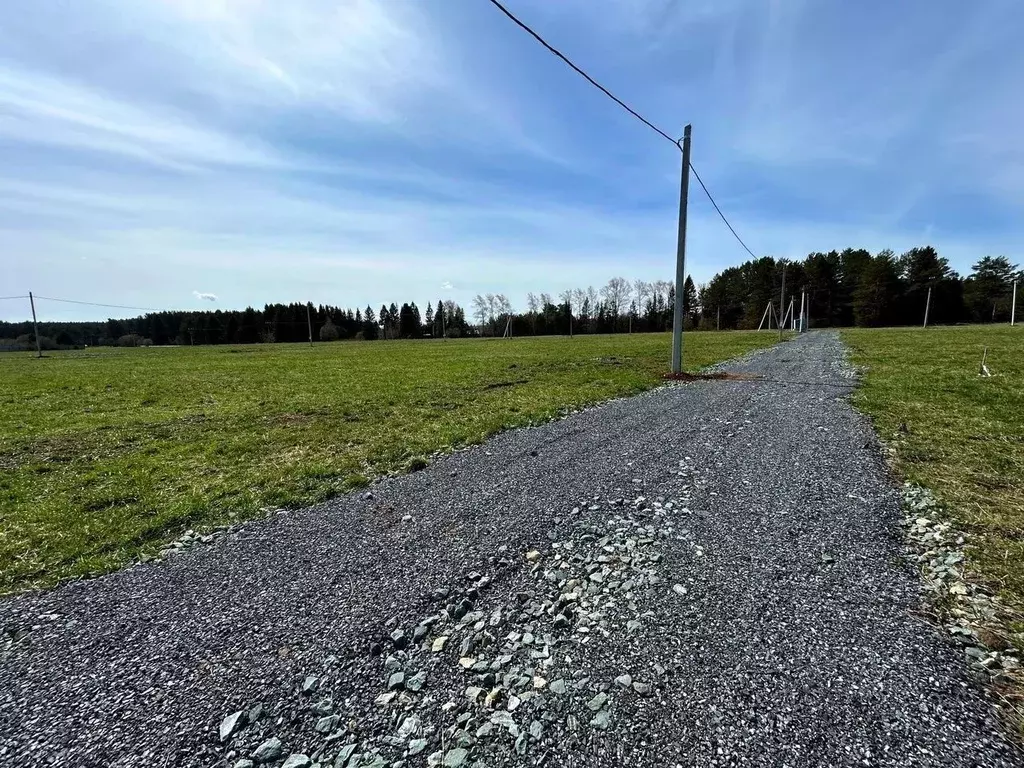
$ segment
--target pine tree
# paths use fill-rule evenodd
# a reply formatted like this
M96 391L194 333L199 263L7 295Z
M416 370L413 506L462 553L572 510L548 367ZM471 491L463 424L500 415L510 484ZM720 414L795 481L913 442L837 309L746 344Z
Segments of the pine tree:
M964 286L965 298L971 312L972 319L978 322L992 322L998 319L1008 319L1013 280L1021 276L1016 272L1017 266L1010 263L1006 257L1000 256L996 257L986 256L973 266L973 272L968 278Z
M689 318L692 325L696 325L698 318L697 291L691 276L687 275L684 282L683 303L683 308L684 318Z
M854 317L858 326L878 327L892 322L900 295L899 267L891 250L883 250L868 263L860 277L854 297Z
M445 337L446 325L451 320L446 317L445 305L442 299L437 301L437 308L434 317L434 326L433 335L436 337Z

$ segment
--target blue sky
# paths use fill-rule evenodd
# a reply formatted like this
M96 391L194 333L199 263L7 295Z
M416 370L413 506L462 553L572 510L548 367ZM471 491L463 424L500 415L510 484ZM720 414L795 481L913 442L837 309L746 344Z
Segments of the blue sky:
M527 293L603 284L610 276L669 280L674 270L679 152L619 110L482 0L35 0L0 4L0 296L24 293L161 308L234 308L295 299L349 306L452 298L466 305L475 293L505 292L520 309ZM509 7L618 95L674 136L693 123L693 164L755 253L789 257L846 246L902 249L931 242L963 272L982 254L1005 254L1018 263L1024 227L1024 69L1024 5L1017 0L863 0L506 0ZM747 257L692 184L687 268L698 282ZM104 318L106 310L40 302L45 319ZM0 319L23 319L28 307L0 301Z

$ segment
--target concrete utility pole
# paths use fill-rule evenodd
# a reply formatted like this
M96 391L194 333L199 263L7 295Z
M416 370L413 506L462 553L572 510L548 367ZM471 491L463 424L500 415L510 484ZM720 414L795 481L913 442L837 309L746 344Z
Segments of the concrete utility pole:
M720 331L720 306L716 308L716 330Z
M806 290L802 288L801 296L800 319L799 333L803 333L806 329L806 313L807 309L806 304Z
M1011 316L1011 326L1015 326L1015 312L1016 308L1017 286L1017 280L1014 280L1013 283L1012 293Z
M926 301L925 313L924 314L923 328L927 328L929 315L931 295L932 295L932 287L929 285Z
M32 292L30 291L29 295L32 314L35 339L37 350L37 357L41 359L42 357L41 350L41 346L34 303L34 298Z
M691 125L685 125L683 140L680 197L677 242L677 258L675 288L675 299L673 327L672 372L678 374L682 372L682 342L684 303L685 263L685 247L687 216L688 186L691 144Z
M780 302L780 313L784 311L785 305L784 301L785 297L785 284L787 263L783 261L783 267L781 291ZM780 318L779 327L779 340L782 341L784 330L784 323Z
M309 343L312 348L313 345L313 338L311 321L310 308L310 304L311 303L307 302L307 321L309 337Z

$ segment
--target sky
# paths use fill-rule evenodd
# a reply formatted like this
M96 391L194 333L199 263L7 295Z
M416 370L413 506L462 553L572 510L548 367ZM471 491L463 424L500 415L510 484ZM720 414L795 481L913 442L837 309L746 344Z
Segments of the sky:
M520 310L528 293L604 284L610 278L671 279L674 274L680 164L678 149L627 115L483 0L34 0L0 5L0 296L25 294L164 309L233 309L279 301L308 301L351 307L452 298L467 307L476 293L505 293ZM693 124L692 163L753 253L790 258L845 247L901 250L932 243L962 274L987 253L1024 262L1024 46L1024 5L1017 0L576 0L505 0L508 7L617 95L674 137ZM698 282L748 258L696 184L691 181L686 269ZM97 319L138 313L39 300L41 320ZM26 301L0 301L0 319L25 319Z

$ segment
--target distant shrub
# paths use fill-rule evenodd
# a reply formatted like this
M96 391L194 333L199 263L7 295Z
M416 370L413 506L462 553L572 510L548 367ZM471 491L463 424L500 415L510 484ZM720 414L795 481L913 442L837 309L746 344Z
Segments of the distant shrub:
M319 337L321 341L336 341L339 337L339 332L337 327L329 318L324 325L320 328Z
M14 349L24 351L34 351L36 348L36 342L34 334L22 334L15 339L13 345ZM56 350L60 347L54 339L46 336L39 336L39 345L42 350Z

